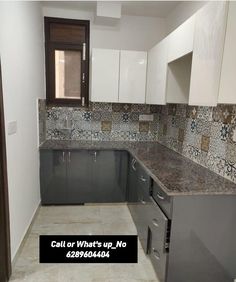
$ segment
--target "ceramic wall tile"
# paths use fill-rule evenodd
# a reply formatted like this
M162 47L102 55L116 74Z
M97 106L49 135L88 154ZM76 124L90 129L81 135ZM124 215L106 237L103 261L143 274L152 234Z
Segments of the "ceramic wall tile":
M52 139L61 140L65 139L80 140L127 141L157 141L215 172L226 178L236 182L236 141L236 105L219 105L216 107L207 107L189 106L181 104L171 104L164 106L134 104L90 103L87 108L75 107L47 107L44 99L39 101L39 133L40 143L47 139ZM141 114L153 114L153 121L147 122L138 120ZM63 125L66 119L72 122L72 130L63 130Z
M236 142L232 139L236 140L236 105L219 105L216 107L207 107L180 105L170 105L160 107L158 123L159 131L157 135L158 141L164 145L180 153L194 161L202 165L226 178L236 182Z
M153 105L155 106L137 104L131 105L132 104L102 103L90 103L87 108L77 107L46 107L45 103L45 135L47 139L53 139L94 140L123 140L136 141L138 140L157 141L157 133L161 107ZM139 118L140 114L153 114L153 121L149 122L144 122L140 127L139 122ZM70 124L71 130L64 131L66 120ZM43 132L42 125L39 132ZM41 114L42 117L42 110L40 110ZM139 133L140 129L142 134Z

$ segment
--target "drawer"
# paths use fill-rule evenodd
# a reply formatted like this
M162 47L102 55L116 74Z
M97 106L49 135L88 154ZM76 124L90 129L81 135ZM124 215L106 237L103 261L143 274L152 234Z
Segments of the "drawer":
M154 268L157 274L158 278L160 282L165 282L166 280L166 272L167 266L168 254L164 252L156 246L156 237L152 231L150 231L150 236L149 251L149 255Z
M168 196L154 181L153 186L152 195L155 200L161 208L169 218L172 218L172 197Z
M168 225L169 221L167 217L165 215L160 208L150 196L151 201L148 210L147 219L148 217L148 222L149 230L150 228L152 234L155 239L153 242L154 247L166 252L166 248L167 236L169 236L168 231Z

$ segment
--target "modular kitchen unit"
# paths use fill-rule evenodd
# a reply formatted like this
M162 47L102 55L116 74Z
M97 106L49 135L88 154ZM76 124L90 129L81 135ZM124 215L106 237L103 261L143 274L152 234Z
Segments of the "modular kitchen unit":
M39 74L42 86L36 85L45 93L34 97L36 112L34 137L35 159L27 164L37 164L38 195L30 209L30 217L25 218L24 228L18 236L13 223L17 216L18 209L13 206L23 202L20 195L18 200L11 189L13 172L9 166L10 215L13 268L12 281L103 281L218 282L233 282L236 278L236 226L234 222L236 215L236 111L235 56L236 4L232 1L187 2L173 1L134 2L124 1L93 1L55 2L45 1L45 3L0 3L0 19L2 6L2 23L6 24L8 20L6 13L8 7L15 7L15 14L23 15L32 10L41 28L38 36L32 31L37 52L41 54L36 64L42 63ZM120 265L120 279L114 276L116 265L105 266L109 271L103 271L96 275L92 265L87 266L88 277L85 268L65 268L65 274L47 276L47 268L39 265L35 256L31 256L29 250L39 248L36 244L39 235L67 235L65 230L74 235L96 235L123 234L130 235L122 211L127 209L139 241L138 269ZM11 138L20 138L21 123L17 129L17 118L13 114L6 116L7 148L12 143ZM5 39L2 49L3 95L11 91L11 84L5 80L4 71L7 78L7 34L2 32L0 39ZM91 212L107 208L116 213L108 223L101 223L107 219ZM27 75L33 81L37 81L37 71ZM76 213L77 209L84 216L79 223ZM94 228L95 219L104 229ZM143 274L145 267L155 274ZM10 164L14 156L7 150ZM28 15L29 24L34 20ZM7 111L10 105L8 100L6 104Z

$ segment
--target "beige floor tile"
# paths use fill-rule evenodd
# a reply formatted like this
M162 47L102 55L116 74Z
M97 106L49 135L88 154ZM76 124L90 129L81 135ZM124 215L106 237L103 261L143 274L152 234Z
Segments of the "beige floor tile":
M13 270L11 281L18 282L65 282L69 281L82 282L151 282L158 281L150 261L141 247L140 241L138 244L138 264L39 264L39 235L49 234L56 235L75 235L92 234L97 235L102 234L113 235L118 234L136 235L137 231L130 214L127 205L99 205L77 206L59 206L41 207L38 215L33 225L30 233L19 255Z

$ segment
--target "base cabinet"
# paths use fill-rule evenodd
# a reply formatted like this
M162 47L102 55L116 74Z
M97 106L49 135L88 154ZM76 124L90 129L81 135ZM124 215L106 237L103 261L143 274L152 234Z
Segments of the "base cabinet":
M55 150L42 150L40 154L40 170L41 194L42 204L76 204L106 202L124 202L126 199L126 192L127 152L123 151L101 150L96 151L92 150L73 150L69 151Z

